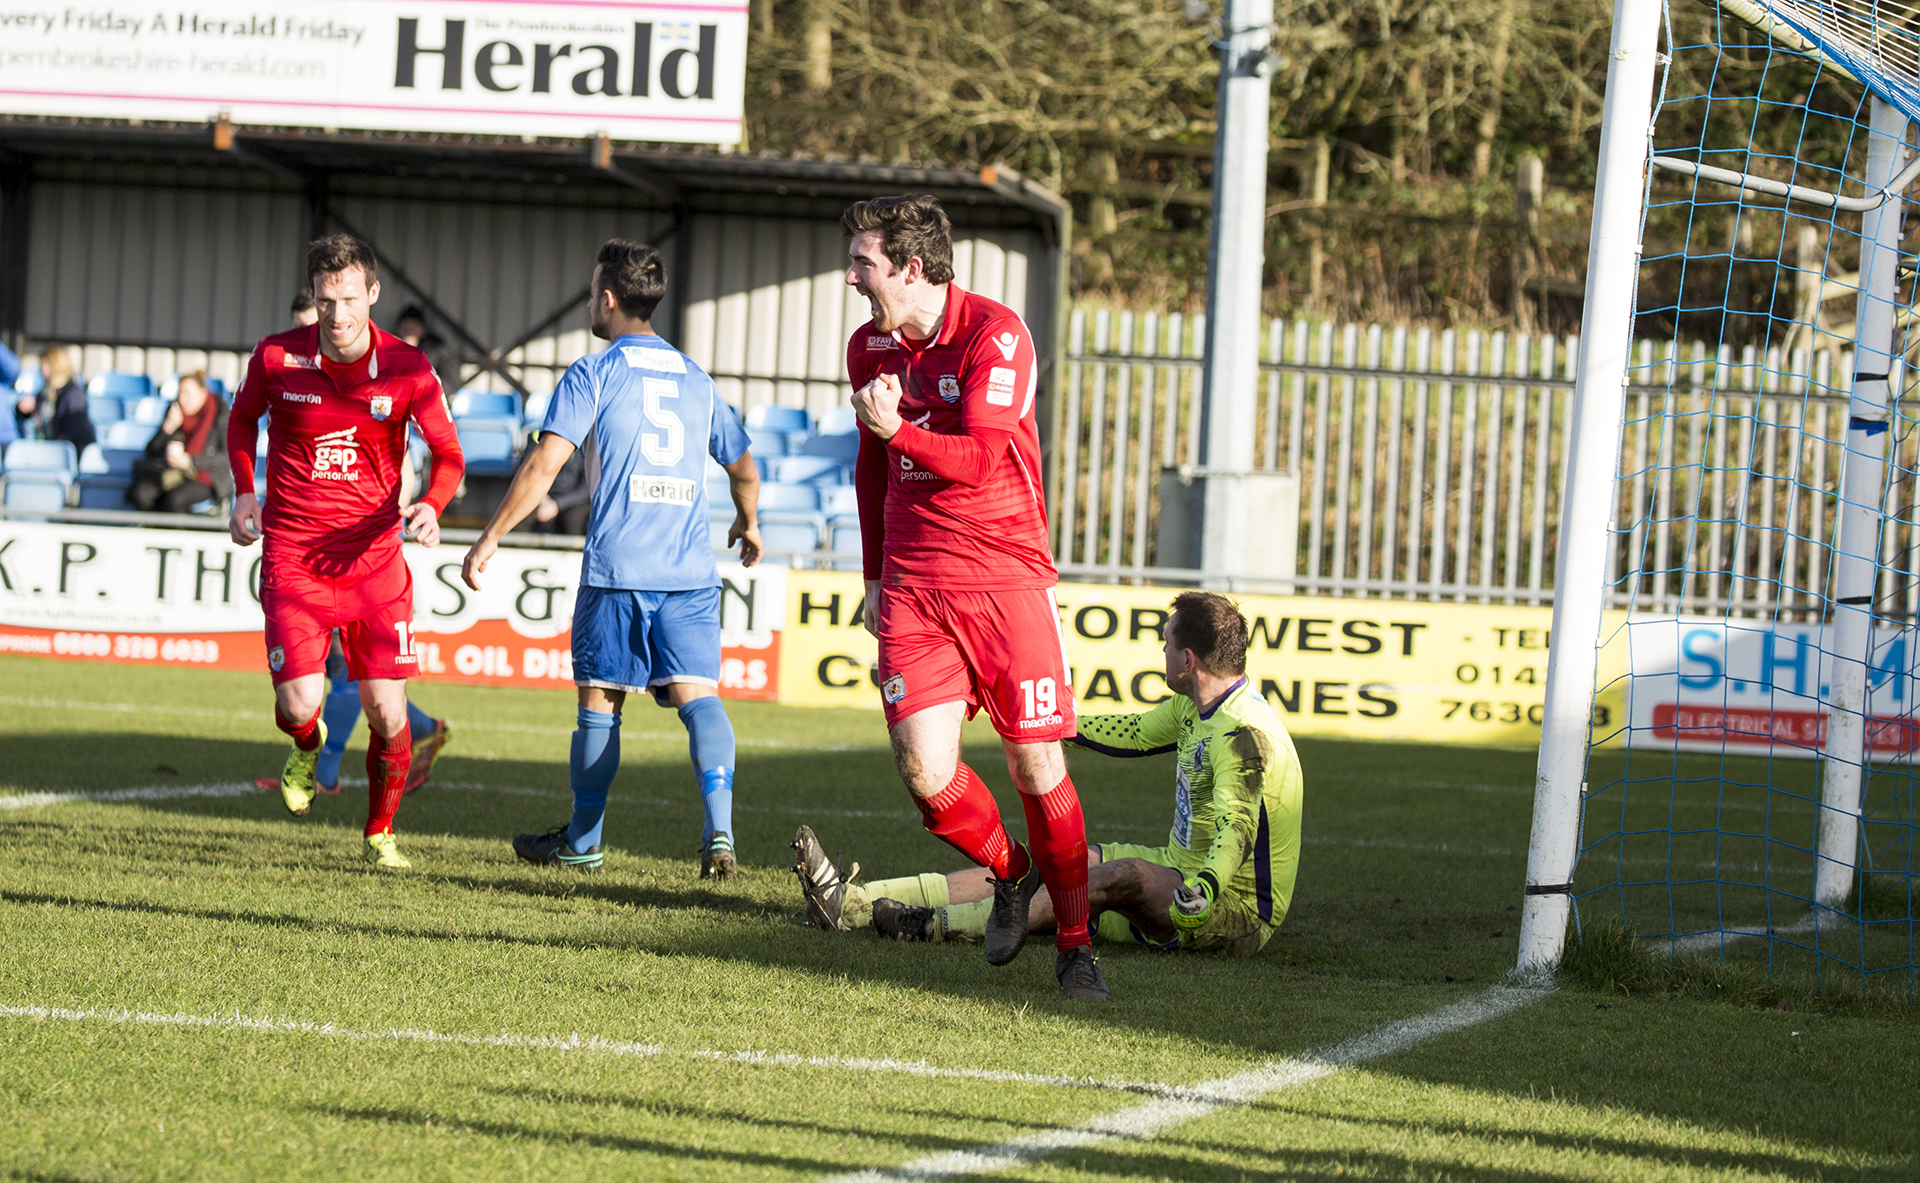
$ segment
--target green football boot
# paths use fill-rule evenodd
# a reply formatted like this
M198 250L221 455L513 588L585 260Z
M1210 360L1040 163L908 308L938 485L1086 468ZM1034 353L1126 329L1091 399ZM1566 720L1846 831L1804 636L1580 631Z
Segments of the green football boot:
M284 765L279 787L286 808L293 817L307 817L317 791L316 768L319 755L328 735L324 720L318 720L317 743L312 751L303 751L296 746L290 752Z

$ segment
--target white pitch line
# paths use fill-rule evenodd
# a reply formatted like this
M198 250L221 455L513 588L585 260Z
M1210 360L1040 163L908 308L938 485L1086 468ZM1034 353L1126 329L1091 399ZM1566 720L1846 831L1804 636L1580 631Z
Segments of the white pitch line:
M392 1042L606 1054L641 1059L674 1058L781 1067L807 1067L1055 1087L1154 1094L1173 1099L1204 1096L1199 1091L1160 1083L1033 1074L1000 1070L940 1067L926 1062L879 1058L819 1056L757 1050L674 1049L651 1043L572 1034L564 1038L513 1033L480 1036L415 1029L360 1030L327 1023L240 1015L211 1015L49 1007L0 1005L0 1017L52 1022L90 1022L328 1037L360 1042Z
M13 810L82 802L116 802L149 801L184 798L220 798L253 795L260 791L250 783L229 782L212 784L178 785L161 785L115 790L34 793L21 795L0 796L0 810Z
M832 1183L890 1183L937 1180L1002 1171L1031 1164L1062 1150L1087 1147L1114 1140L1145 1140L1221 1110L1250 1103L1270 1093L1319 1080L1339 1070L1400 1051L1437 1037L1491 1020L1545 997L1544 990L1511 986L1494 988L1424 1016L1393 1023L1324 1051L1298 1058L1276 1061L1253 1070L1191 1087L1187 1096L1162 1098L1074 1125L1049 1130L1000 1143L928 1156L891 1169L874 1169L837 1177Z

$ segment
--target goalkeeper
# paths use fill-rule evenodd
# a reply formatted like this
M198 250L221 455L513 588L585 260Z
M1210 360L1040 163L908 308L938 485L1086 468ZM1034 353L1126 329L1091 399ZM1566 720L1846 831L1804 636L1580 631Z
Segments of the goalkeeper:
M1165 636L1165 678L1174 696L1142 714L1082 716L1074 745L1125 758L1176 752L1173 824L1165 847L1109 843L1089 847L1089 899L1099 941L1245 956L1259 952L1286 916L1297 871L1301 826L1302 772L1290 739L1280 720L1244 674L1249 625L1231 600L1215 593L1192 591L1177 596ZM808 827L802 826L793 844L810 924L840 931L864 926L902 940L981 939L993 898L986 871L976 868L948 875L924 874L854 885L857 863L843 877ZM1054 924L1050 899L1043 889L1030 905L1031 931L1045 932Z

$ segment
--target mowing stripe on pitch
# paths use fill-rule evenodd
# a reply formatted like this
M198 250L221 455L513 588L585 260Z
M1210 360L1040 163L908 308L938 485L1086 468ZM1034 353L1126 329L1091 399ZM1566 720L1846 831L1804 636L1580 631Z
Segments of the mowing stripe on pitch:
M779 1067L807 1067L1018 1084L1150 1094L1169 1099L1202 1098L1207 1095L1193 1089L1159 1083L1035 1074L1000 1070L941 1067L922 1061L822 1056L752 1050L676 1049L648 1043L574 1034L562 1037L510 1033L482 1036L413 1029L360 1030L327 1023L256 1016L147 1012L111 1009L0 1005L0 1017L50 1022L99 1023L327 1037L357 1042L394 1042L598 1054L645 1059L672 1058Z
M1546 990L1520 987L1497 987L1426 1015L1396 1022L1323 1051L1298 1058L1276 1061L1253 1070L1194 1086L1178 1097L1169 1096L1083 1122L999 1143L928 1156L891 1169L873 1169L839 1177L833 1183L893 1183L910 1180L937 1180L1002 1171L1031 1164L1063 1150L1087 1147L1114 1140L1144 1140L1221 1110L1247 1104L1275 1091L1309 1083L1336 1072L1490 1020L1546 997Z

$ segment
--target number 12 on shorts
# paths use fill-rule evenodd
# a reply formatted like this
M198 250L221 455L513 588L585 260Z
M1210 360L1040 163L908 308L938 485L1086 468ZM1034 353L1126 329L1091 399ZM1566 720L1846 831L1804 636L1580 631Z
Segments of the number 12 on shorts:
M413 625L409 622L396 622L393 627L398 635L399 650L397 655L404 660L416 657L415 640L413 634Z
M1057 692L1055 680L1050 677L1035 680L1029 679L1018 683L1023 697L1023 716L1030 719L1055 715L1057 704Z

